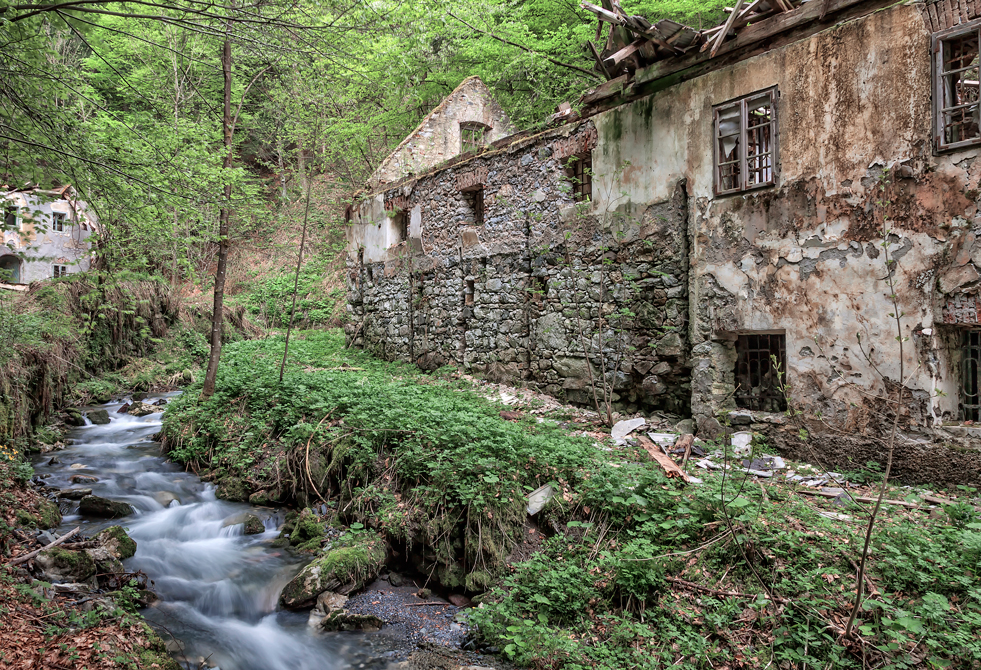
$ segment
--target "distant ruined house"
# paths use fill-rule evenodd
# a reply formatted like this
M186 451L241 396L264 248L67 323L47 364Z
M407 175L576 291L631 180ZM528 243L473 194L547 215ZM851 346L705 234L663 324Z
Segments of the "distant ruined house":
M0 283L11 285L25 285L38 280L59 277L88 270L91 262L91 246L88 238L96 231L96 221L83 202L78 200L72 186L65 186L50 190L34 189L0 192L0 202L3 208L2 242L0 246Z
M700 436L716 436L727 422L766 432L772 444L805 456L795 423L785 413L789 402L801 415L826 463L845 468L883 459L882 435L894 415L897 384L906 384L895 473L903 479L977 483L981 475L981 286L981 130L978 111L981 4L954 0L896 3L879 0L766 0L738 5L726 25L700 31L594 8L614 28L598 63L610 80L584 96L580 111L562 110L540 128L486 139L483 147L408 167L404 142L349 207L349 342L387 357L431 367L446 364L531 386L561 398L592 406L595 390L608 385L625 411L665 410L692 418ZM905 339L902 377L887 276L895 277ZM456 146L458 129L449 123L426 146Z

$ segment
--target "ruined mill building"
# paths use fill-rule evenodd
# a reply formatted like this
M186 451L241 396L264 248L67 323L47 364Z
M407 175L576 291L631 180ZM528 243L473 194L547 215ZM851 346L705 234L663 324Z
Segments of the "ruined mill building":
M665 20L655 25L623 14L615 3L593 8L610 26L610 37L597 62L610 80L582 97L580 110L563 109L536 130L517 132L477 78L462 83L383 164L349 208L349 341L385 356L431 367L447 364L520 383L589 406L606 397L629 411L664 410L691 417L700 435L715 436L725 422L748 423L793 453L803 424L829 461L843 467L883 458L882 436L898 410L902 432L895 470L901 478L977 482L981 474L981 306L981 179L978 68L981 4L975 0L894 3L881 0L761 0L737 4L726 25L699 32ZM901 315L902 355L897 335L893 294ZM900 383L908 392L896 403Z

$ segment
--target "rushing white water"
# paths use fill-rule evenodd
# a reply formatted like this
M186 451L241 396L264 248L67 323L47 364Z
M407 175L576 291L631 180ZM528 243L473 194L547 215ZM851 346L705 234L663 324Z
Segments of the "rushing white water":
M195 670L203 659L223 670L329 670L345 668L384 668L393 643L385 634L327 633L308 627L306 614L277 610L278 593L303 564L287 551L270 547L282 518L274 510L218 500L211 485L162 458L159 444L150 438L161 429L161 413L140 418L116 413L122 402L104 406L112 417L109 425L88 425L72 431L73 446L38 460L34 468L48 484L62 488L92 488L95 495L130 503L137 513L115 522L78 516L76 503L67 509L61 531L81 524L86 536L115 523L123 526L137 543L136 556L124 562L129 571L143 570L150 578L160 600L142 613L170 643L178 661ZM243 524L228 523L247 511L264 519L266 532L256 535L243 535ZM71 484L69 477L80 474L98 477L98 482Z

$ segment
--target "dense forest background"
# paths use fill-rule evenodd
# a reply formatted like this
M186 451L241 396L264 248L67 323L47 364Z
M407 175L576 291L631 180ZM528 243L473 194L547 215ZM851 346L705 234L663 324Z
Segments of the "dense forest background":
M214 266L220 210L230 210L229 242L294 247L293 230L308 179L314 180L313 230L329 237L340 226L329 205L357 188L380 160L463 78L479 74L521 129L540 123L562 101L572 102L602 79L585 74L594 67L586 42L596 38L596 18L573 0L427 0L420 2L333 0L221 5L190 0L52 5L6 5L0 9L0 83L0 172L9 188L73 184L101 221L98 255L102 269L127 269L163 275L174 283L206 284ZM697 26L719 20L722 0L624 0L624 10L654 19L671 18ZM224 166L222 51L226 39L231 46L232 167ZM265 260L280 268L286 259L259 255L246 264L254 270ZM311 263L330 263L314 254Z

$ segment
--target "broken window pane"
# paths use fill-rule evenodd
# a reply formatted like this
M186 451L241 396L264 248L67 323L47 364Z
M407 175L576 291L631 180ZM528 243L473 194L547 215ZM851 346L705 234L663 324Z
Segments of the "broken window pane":
M477 150L484 145L484 139L485 127L480 123L461 123L461 153L466 153Z
M775 183L776 131L776 118L774 106L775 91L769 91L762 94L757 94L715 109L716 159L716 193L735 192Z
M961 355L962 387L961 401L962 419L966 421L981 421L981 330L973 329L963 331Z
M738 407L755 411L776 412L786 411L787 406L782 387L786 382L786 371L785 334L752 334L739 336L736 343L737 359L735 374L736 387L735 398Z
M939 77L939 96L940 105L938 122L941 147L963 142L981 139L978 105L979 93L979 30L975 28L969 32L960 34L941 40L937 70Z

